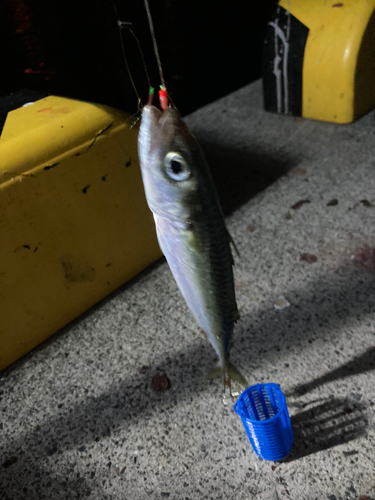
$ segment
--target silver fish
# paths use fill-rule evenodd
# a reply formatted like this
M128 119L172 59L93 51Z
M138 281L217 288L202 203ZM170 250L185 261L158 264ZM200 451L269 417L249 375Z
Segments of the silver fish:
M138 150L143 181L148 205L154 216L159 244L182 294L196 321L205 334L217 353L225 385L230 386L231 379L236 380L246 386L246 381L229 361L229 356L234 325L238 317L234 286L233 269L233 258L230 247L231 239L226 227L215 187L206 161L199 145L180 116L177 110L168 108L162 112L153 105L146 105L143 109L138 141Z

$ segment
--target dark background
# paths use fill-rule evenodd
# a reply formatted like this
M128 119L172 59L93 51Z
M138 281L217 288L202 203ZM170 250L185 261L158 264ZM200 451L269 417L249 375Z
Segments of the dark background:
M22 89L35 90L116 106L133 113L137 108L137 100L125 69L114 7L111 0L1 0L0 5L0 65L1 69L0 96ZM169 92L183 115L258 78L261 73L262 42L268 20L277 0L149 0L166 81ZM115 0L120 20L132 23L132 29L140 40L153 86L160 84L143 0ZM123 32L126 53L133 77L143 102L147 101L148 85L136 42L125 28Z

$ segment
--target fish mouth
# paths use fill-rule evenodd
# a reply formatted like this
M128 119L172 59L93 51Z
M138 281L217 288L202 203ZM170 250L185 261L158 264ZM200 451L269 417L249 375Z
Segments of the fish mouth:
M159 122L162 116L162 112L159 109L152 105L145 105L142 110L142 123L147 123L147 127L150 132L152 130L159 126Z
M138 150L140 159L144 166L148 164L147 158L157 146L160 141L160 128L159 121L162 115L162 112L154 106L150 105L145 105L142 110L142 116L138 139Z
M180 125L182 121L179 112L175 109L171 108L161 111L156 107L152 105L145 105L142 111L142 120L149 122L149 127L152 128L157 126L161 127L168 126L176 126Z
M147 143L147 150L149 154L156 148L160 146L161 144L167 148L174 137L184 135L186 125L184 124L178 111L172 108L169 108L163 111L152 105L145 105L142 111L142 118L140 130L142 141L146 146Z

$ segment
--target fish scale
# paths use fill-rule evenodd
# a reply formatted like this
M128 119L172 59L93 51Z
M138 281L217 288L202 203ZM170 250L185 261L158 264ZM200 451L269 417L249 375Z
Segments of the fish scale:
M202 151L197 142L175 109L167 108L162 111L149 104L143 108L138 144L140 164L147 202L154 216L159 243L179 288L192 314L217 353L225 384L230 385L230 380L234 379L247 386L246 381L229 360L230 350L234 324L238 317L238 312L235 295L233 271L233 258L230 246L230 237L226 227L216 191L210 172Z

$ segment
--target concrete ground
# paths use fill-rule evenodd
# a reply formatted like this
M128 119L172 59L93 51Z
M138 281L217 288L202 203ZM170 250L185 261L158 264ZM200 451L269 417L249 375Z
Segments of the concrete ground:
M374 111L353 124L343 126L269 114L262 109L261 84L256 82L188 116L187 121L207 153L223 200L228 226L242 258L236 258L235 277L241 319L236 326L232 360L251 383L278 382L287 395L296 443L290 456L280 463L264 462L253 453L239 417L221 401L221 381L205 378L215 359L213 348L202 338L181 297L165 262L161 261L18 362L0 374L0 500L79 499L159 499L314 500L375 500L375 438L373 413L375 402L375 204ZM171 382L171 389L158 393L151 387L155 375L165 373ZM278 311L274 306L281 295L291 305Z

